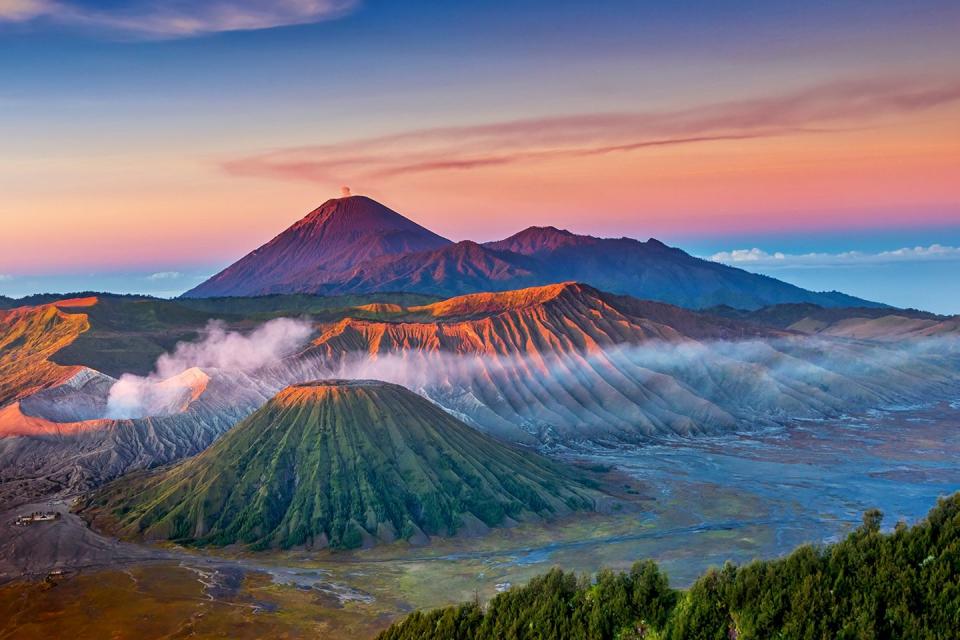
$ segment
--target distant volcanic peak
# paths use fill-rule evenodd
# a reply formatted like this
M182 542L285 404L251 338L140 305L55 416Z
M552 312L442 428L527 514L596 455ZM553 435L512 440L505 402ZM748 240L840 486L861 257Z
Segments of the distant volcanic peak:
M353 195L345 197L330 199L304 217L301 221L295 224L294 228L309 226L323 225L340 232L367 233L398 231L418 231L427 233L449 244L449 241L431 232L388 207L366 196Z
M463 295L420 307L411 307L410 312L425 311L436 318L487 315L540 305L565 295L580 296L584 294L597 294L596 290L576 282L564 282L555 284L501 292L491 292Z
M748 309L786 302L814 302L828 307L877 305L847 296L811 292L773 278L698 258L651 238L645 242L629 238L601 238L577 234L551 226L531 227L503 240L482 244L466 241L455 244L369 198L354 195L329 200L280 235L184 295L188 297L251 296L282 293L347 294L351 293L404 292L451 296L566 281L587 282L603 291L670 303L695 310L725 304L735 308Z
M509 251L526 255L535 255L539 253L548 253L567 246L594 244L599 240L591 236L578 235L566 230L550 226L539 227L532 226L503 240L489 243L484 245L495 250Z
M365 196L348 196L329 200L262 246L184 295L190 297L238 296L285 292L316 292L363 262L379 258L434 250L450 245L450 241L434 233L381 204Z

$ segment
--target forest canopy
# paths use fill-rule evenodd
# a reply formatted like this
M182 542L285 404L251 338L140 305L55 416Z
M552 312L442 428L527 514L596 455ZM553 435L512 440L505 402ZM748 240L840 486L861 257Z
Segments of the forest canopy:
M815 639L956 639L960 624L960 497L959 493L940 500L924 520L910 528L901 522L888 534L881 531L882 514L875 509L864 513L863 524L838 543L824 546L802 546L784 558L708 570L686 591L670 588L667 577L653 561L636 562L629 572L602 571L592 578L554 569L522 586L497 595L485 607L473 602L410 615L381 633L380 640L633 640L736 640L782 638Z

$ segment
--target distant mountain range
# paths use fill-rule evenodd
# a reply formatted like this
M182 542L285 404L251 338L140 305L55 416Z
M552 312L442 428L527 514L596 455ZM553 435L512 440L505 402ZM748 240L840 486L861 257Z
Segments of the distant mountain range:
M552 227L531 227L501 241L479 244L471 241L451 242L365 196L331 199L273 239L206 281L183 295L189 298L260 295L282 293L342 294L402 291L447 296L486 291L501 291L568 281L583 282L610 292L666 302L695 310L724 304L737 309L753 309L781 303L810 303L825 307L879 307L884 306L837 292L812 292L772 278L695 257L653 239L644 242L628 238L601 238L579 235Z

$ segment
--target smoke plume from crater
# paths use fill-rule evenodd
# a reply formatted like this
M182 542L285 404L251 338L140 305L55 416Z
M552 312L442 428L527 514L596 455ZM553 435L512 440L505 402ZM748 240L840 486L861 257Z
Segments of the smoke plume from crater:
M285 318L279 318L269 321L247 334L228 330L221 321L212 321L207 325L199 341L178 343L173 352L161 355L157 361L154 372L147 376L125 374L111 387L107 402L106 418L127 419L175 413L183 410L204 391L209 380L206 370L220 370L230 372L251 372L274 363L305 344L313 330L308 321Z

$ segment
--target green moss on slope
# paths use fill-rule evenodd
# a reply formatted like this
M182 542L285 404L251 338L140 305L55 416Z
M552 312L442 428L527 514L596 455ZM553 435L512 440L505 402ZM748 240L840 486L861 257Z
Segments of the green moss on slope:
M598 494L575 474L536 454L506 446L465 425L425 399L397 385L371 381L331 381L288 387L202 454L163 472L124 478L104 488L89 501L93 512L107 517L120 534L203 545L247 544L255 548L299 546L349 548L379 540L453 534L466 525L476 530L532 515L550 516L576 509L591 509Z

